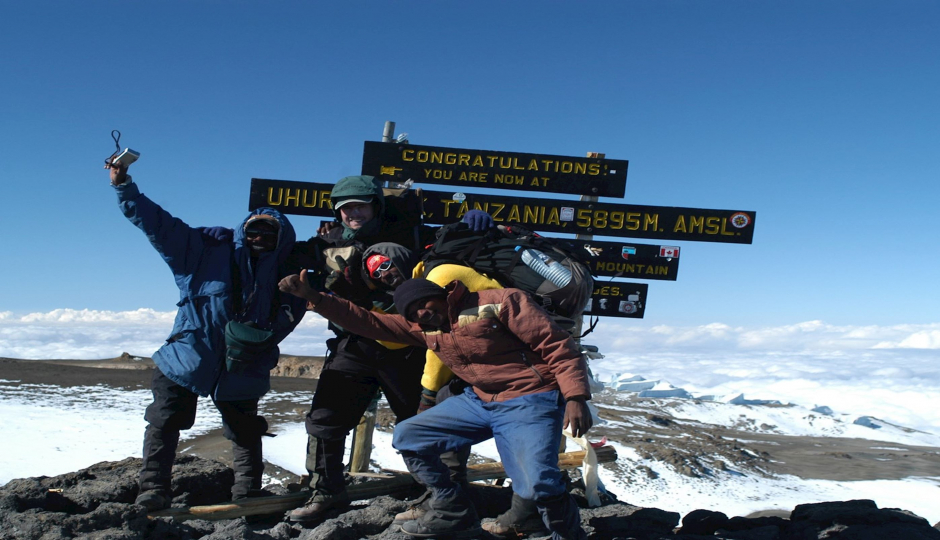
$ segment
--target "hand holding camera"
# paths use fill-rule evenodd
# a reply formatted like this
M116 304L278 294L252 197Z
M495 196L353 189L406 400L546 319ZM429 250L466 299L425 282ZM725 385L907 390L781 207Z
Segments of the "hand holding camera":
M122 152L119 142L121 134L118 130L112 130L112 137L115 142L116 150L109 158L105 160L105 168L110 170L110 177L112 185L118 185L127 182L127 168L140 157L140 153L126 147Z

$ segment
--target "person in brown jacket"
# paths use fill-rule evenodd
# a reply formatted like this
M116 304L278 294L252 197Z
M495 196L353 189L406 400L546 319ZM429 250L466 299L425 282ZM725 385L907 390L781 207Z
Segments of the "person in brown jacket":
M399 451L413 476L431 490L430 510L418 519L402 524L402 532L417 537L451 536L461 538L477 536L481 531L475 511L459 485L451 480L447 467L440 460L439 454L493 438L515 494L535 501L553 539L585 539L576 502L567 492L556 460L563 428L570 428L574 437L585 435L593 423L586 401L591 398L585 361L568 333L553 323L548 314L524 292L513 288L470 292L460 282L453 282L445 289L425 279L410 279L395 290L394 299L400 315L379 314L361 309L347 301L312 290L303 274L284 277L279 288L308 300L308 307L336 324L371 339L396 341L433 350L454 374L471 385L463 393L397 425L392 446Z

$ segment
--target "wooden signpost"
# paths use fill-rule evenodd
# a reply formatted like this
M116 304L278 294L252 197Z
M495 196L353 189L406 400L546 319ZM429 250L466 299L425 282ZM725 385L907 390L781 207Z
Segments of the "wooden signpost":
M636 243L634 239L752 244L756 217L755 211L653 206L599 201L598 197L623 198L629 161L608 159L602 154L590 153L585 157L577 157L412 145L404 141L393 141L394 123L387 122L382 142L364 142L362 174L375 176L391 184L410 186L415 183L457 187L450 190L421 190L425 223L442 225L459 221L467 211L478 209L489 213L497 224L520 224L539 233L568 233L576 238L559 240L580 256L596 278L595 287L584 315L626 318L644 318L649 284L613 281L617 278L676 281L681 248L668 243L654 244ZM334 218L329 199L333 184L252 178L249 204L250 210L267 205L286 214ZM371 408L354 432L351 466L352 473L368 470L375 410ZM543 193L579 195L581 200L555 199L537 195ZM464 192L465 188L490 189L486 194ZM597 241L595 235L625 239L617 241Z

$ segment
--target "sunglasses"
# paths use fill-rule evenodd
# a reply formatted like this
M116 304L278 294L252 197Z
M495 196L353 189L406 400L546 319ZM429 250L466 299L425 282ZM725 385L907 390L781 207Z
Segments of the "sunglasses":
M382 272L388 271L391 268L392 264L390 260L386 260L379 265L376 269L371 272L371 276L376 279L380 279Z
M277 232L273 231L258 229L252 229L250 228L245 231L246 238L259 237L269 238L273 238L277 236Z

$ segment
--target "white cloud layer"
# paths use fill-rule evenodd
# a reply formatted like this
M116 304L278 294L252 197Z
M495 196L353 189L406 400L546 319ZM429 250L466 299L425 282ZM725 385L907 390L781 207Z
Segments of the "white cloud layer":
M806 406L827 405L842 411L869 415L931 432L940 432L940 411L934 404L940 401L940 324L877 326L835 326L818 320L783 326L756 328L734 327L721 323L684 327L605 319L583 342L597 345L606 358L592 361L591 366L596 374L611 378L624 373L638 374L649 380L662 380L697 395L745 394L750 399L774 399ZM49 312L18 315L8 312L0 312L0 356L27 359L97 359L118 357L122 352L149 357L164 341L172 327L175 313L145 309L123 312L57 309ZM325 339L331 335L323 318L309 313L295 332L281 344L282 354L323 355ZM831 395L839 395L838 403L820 403Z
M597 330L584 341L598 345L603 353L631 355L668 353L705 355L724 354L788 355L838 358L867 351L940 351L940 324L877 326L835 326L817 320L782 326L756 328L734 327L721 323L684 327L661 325L646 325L641 321L622 321L602 318ZM175 312L161 312L150 309L120 312L89 310L56 309L51 311L15 315L12 311L0 312L0 356L29 359L93 359L114 357L125 351L138 355L148 356L160 346L172 328ZM325 321L317 315L309 314L281 348L287 354L314 355L323 353L323 337L328 335Z

